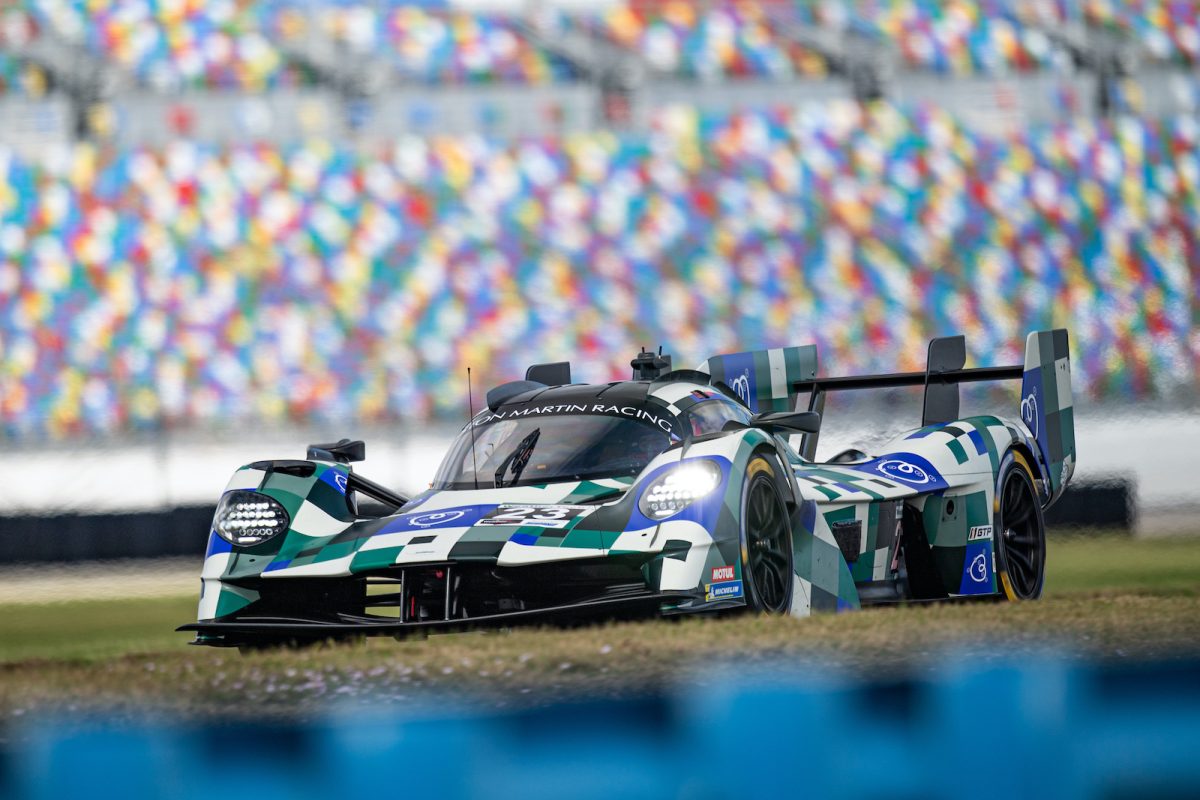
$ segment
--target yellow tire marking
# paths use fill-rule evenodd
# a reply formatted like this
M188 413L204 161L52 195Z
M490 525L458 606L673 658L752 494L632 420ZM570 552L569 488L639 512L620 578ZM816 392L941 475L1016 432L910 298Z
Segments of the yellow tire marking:
M1015 602L1019 600L1012 586L1006 571L1001 569L998 573L1006 598L1010 601ZM1025 472L1027 477L1033 482L1033 474L1027 459L1016 449L1011 451L1015 461ZM994 514L1000 514L1000 492L998 486L994 499ZM999 526L995 527L996 544L998 548L998 538L1003 533L998 530Z
M1006 571L1000 571L999 576L1007 599L1011 602L1015 602L1019 600L1012 587Z
M1033 472L1028 462L1022 454L1018 450L1013 450L1012 452L1015 462L1022 466L1030 480L1033 481Z
M757 457L750 462L747 468L747 477L752 477L759 472L765 472L773 478L775 474L769 463L761 457Z

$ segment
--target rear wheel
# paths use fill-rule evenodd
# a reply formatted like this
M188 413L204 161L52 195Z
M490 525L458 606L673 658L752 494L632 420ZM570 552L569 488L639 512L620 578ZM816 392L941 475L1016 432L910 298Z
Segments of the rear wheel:
M1028 464L1020 454L1010 451L1002 462L997 487L995 506L996 531L995 540L998 575L1004 595L1010 600L1031 600L1040 596L1044 583L1046 553L1044 520Z
M743 576L747 605L756 610L773 614L782 614L790 609L794 578L791 529L786 508L779 489L774 464L763 456L756 456L749 463L744 484L741 521L741 539Z

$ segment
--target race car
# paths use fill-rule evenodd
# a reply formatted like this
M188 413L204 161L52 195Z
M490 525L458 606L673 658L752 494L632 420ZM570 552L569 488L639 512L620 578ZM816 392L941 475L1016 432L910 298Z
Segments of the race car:
M1074 470L1075 452L1067 331L1031 332L1023 365L966 369L963 336L932 340L925 372L818 378L815 345L716 355L694 370L672 370L669 357L643 351L632 361L633 379L596 385L571 383L569 362L533 365L523 379L497 386L453 442L429 489L410 499L368 480L351 467L366 454L361 441L310 446L305 460L266 460L245 465L234 474L215 512L203 568L198 621L184 626L200 645L247 646L350 635L391 635L474 626L746 610L799 616L872 604L955 598L1034 599L1042 591L1046 555L1043 510L1061 496ZM922 424L869 453L850 450L822 464L814 460L825 400L831 392L900 386L924 386ZM959 416L959 383L1013 379L1023 382L1013 417Z

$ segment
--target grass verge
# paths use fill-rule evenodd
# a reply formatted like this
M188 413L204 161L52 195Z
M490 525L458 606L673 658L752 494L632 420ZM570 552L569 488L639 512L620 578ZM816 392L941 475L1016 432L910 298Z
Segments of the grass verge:
M1102 658L1161 658L1196 653L1200 646L1200 539L1142 540L1078 537L1051 541L1046 597L1035 603L972 602L889 607L801 620L744 616L615 624L576 629L452 634L411 641L369 640L291 651L267 651L243 657L233 651L187 647L188 637L172 629L194 615L195 599L87 602L0 608L0 715L96 706L137 715L147 708L190 715L303 714L325 708L330 700L376 707L381 703L410 703L441 695L478 694L499 705L523 704L579 693L614 695L649 689L723 660L745 665L780 660L809 661L852 670L875 670L934 663L947 647L977 658L1011 657L1055 646Z

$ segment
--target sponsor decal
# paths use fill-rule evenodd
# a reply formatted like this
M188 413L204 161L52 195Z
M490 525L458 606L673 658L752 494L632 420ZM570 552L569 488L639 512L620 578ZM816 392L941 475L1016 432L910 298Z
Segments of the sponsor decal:
M535 527L554 529L563 529L569 526L572 521L595 510L595 506L542 505L501 505L477 522L479 526L512 526Z
M735 570L733 565L712 568L711 573L711 579L713 583L718 583L724 581L732 581L735 577Z
M740 375L727 383L730 387L748 407L750 404L750 392L749 369L744 369Z
M846 468L877 477L881 476L894 481L898 484L916 488L922 491L931 491L948 488L948 485L935 466L926 458L915 453L906 452L888 453L880 458L858 464L846 465Z
M482 417L475 423L476 427L508 419L516 419L534 416L568 414L594 414L624 417L646 422L670 434L673 429L671 419L659 416L646 409L633 406L623 406L595 403L593 404L563 404L539 406L514 410L493 412Z
M968 568L968 576L970 580L976 583L982 583L988 581L987 556L985 552L979 552L972 560Z
M348 479L347 475L334 469L328 469L321 475L320 479L333 487L343 494L347 493L347 485Z
M408 531L420 531L438 528L465 528L474 525L480 517L493 510L496 505L486 504L423 511L419 509L388 519L376 534L387 534Z
M1038 404L1035 389L1021 401L1020 410L1022 419L1029 428L1034 438L1038 438L1039 434L1038 425Z
M422 528L440 526L446 525L456 521L465 516L466 512L463 510L453 510L449 511L433 512L412 517L408 519L408 524Z
M992 593L994 586L994 572L995 568L992 542L985 540L978 540L967 544L963 562L962 573L958 593L964 595L978 595Z
M743 596L742 582L739 580L717 583L713 583L707 586L706 595L706 600L719 600L724 599L739 598Z
M914 485L920 485L930 483L933 479L924 469L908 461L896 459L887 459L876 465L877 471L890 478Z
M970 528L967 540L969 542L981 540L991 540L993 537L993 528L990 524L985 526L974 526Z

